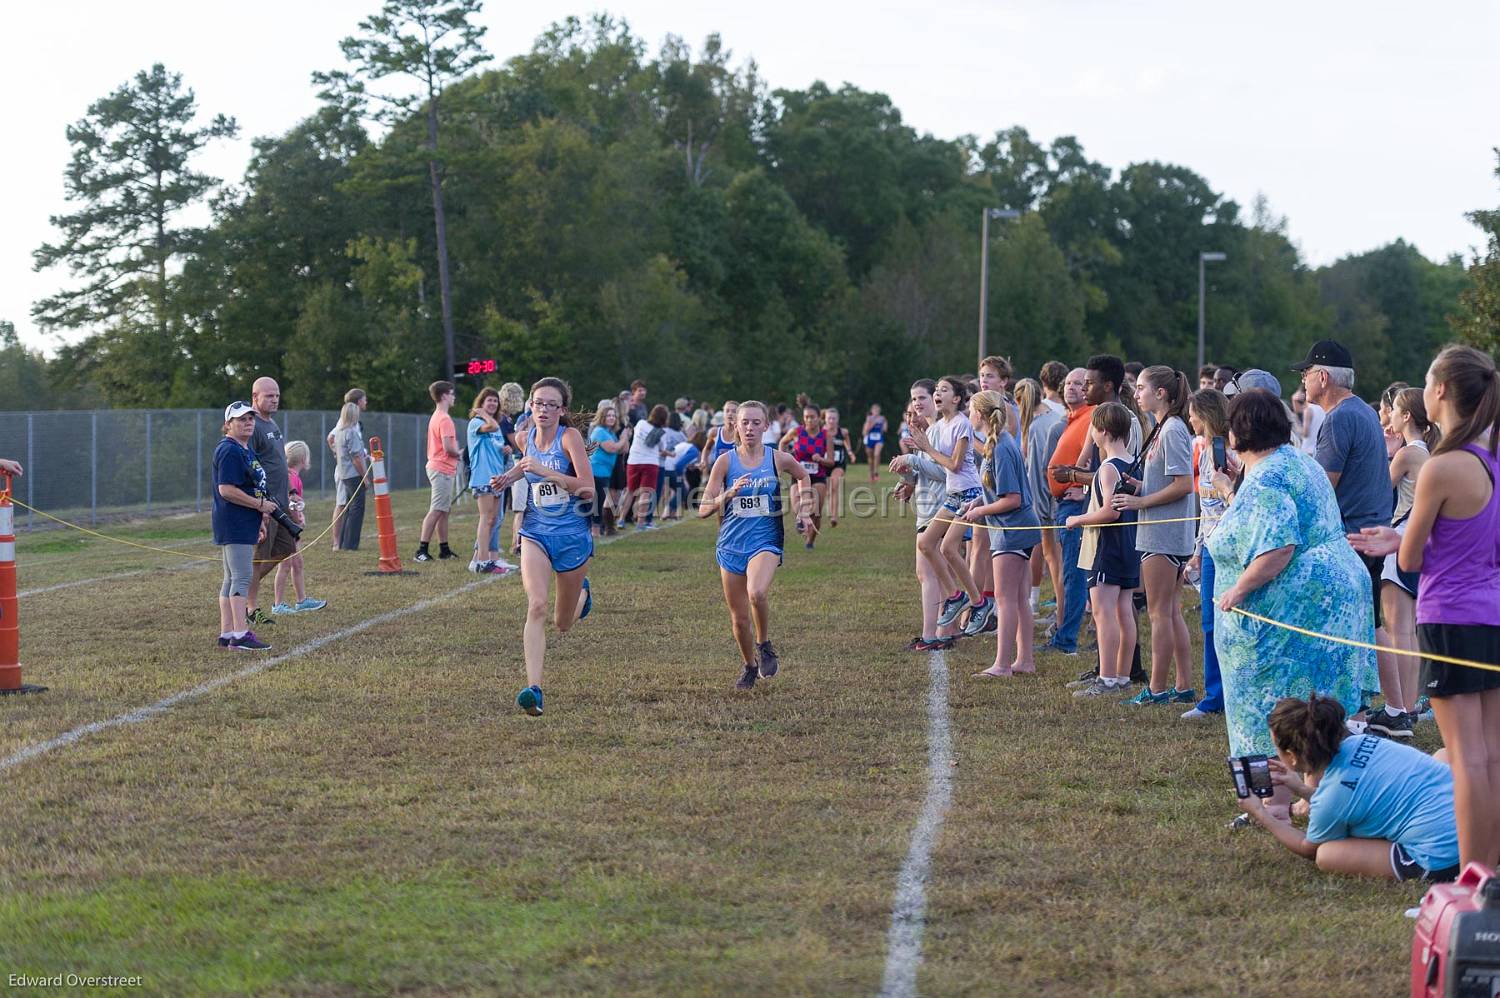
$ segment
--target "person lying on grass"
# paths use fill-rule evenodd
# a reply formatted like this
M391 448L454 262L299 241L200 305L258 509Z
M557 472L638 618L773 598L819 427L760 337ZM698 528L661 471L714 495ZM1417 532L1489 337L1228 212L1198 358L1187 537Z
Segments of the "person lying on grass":
M1306 834L1266 808L1257 796L1239 801L1241 808L1293 853L1315 861L1320 870L1386 879L1438 881L1451 880L1458 874L1459 856L1451 771L1443 760L1405 745L1370 735L1350 735L1345 723L1345 710L1336 700L1314 694L1307 700L1282 698L1267 718L1278 756L1270 762L1272 781L1310 804Z

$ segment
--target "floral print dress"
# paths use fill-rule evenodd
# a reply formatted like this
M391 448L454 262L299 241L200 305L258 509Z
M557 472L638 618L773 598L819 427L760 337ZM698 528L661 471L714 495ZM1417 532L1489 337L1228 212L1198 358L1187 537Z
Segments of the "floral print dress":
M1282 572L1243 600L1242 609L1323 634L1367 642L1375 640L1370 574L1345 537L1335 494L1323 468L1307 455L1285 444L1248 471L1230 506L1206 542L1216 569L1215 599L1222 598L1257 556L1291 545L1294 555ZM1231 612L1217 614L1214 640L1222 671L1231 755L1275 754L1266 719L1279 697L1304 697L1314 692L1337 699L1351 715L1360 708L1362 689L1378 689L1375 652L1303 635Z

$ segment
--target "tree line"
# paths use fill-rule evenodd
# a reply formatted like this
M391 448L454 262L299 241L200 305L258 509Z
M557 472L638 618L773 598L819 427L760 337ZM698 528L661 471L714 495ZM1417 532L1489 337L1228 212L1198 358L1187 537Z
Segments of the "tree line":
M944 141L909 126L887 96L850 86L774 89L714 35L696 49L670 35L656 51L608 14L556 23L525 53L493 66L474 22L481 0L390 0L339 46L344 64L313 77L323 105L283 135L257 139L243 180L227 186L192 169L195 152L238 127L224 114L205 121L180 76L155 65L95 103L68 133L74 152L64 178L72 214L53 218L61 238L36 250L36 266L68 268L70 285L32 310L44 329L89 331L49 359L27 350L0 324L0 407L94 404L188 407L221 404L262 373L281 381L284 407L331 407L356 383L388 409L425 409L427 384L469 357L497 358L502 381L563 374L586 404L641 377L664 393L785 399L799 392L846 407L903 399L912 373L963 372L975 367L981 213L992 206L1020 210L1020 218L990 225L988 343L1024 371L1102 351L1190 369L1196 353L1198 253L1226 253L1208 272L1208 359L1241 367L1300 359L1310 342L1331 335L1355 352L1363 395L1397 379L1417 382L1436 348L1457 334L1494 350L1500 321L1500 212L1473 213L1490 242L1484 258L1430 261L1403 240L1312 269L1263 199L1245 209L1186 166L1148 161L1116 170L1089 158L1076 137L1040 141L1020 127ZM187 228L181 209L207 199L212 224Z

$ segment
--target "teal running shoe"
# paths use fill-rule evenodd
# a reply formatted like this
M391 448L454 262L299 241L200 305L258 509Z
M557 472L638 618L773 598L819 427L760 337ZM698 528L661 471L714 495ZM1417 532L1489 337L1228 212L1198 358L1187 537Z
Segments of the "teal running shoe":
M587 618L592 608L592 598L589 577L585 577L582 583L582 587L585 598L583 606L579 616L580 620Z
M543 712L543 694L539 686L533 685L525 688L519 693L516 699L517 705L523 709L526 713L532 716L541 716Z
M1166 695L1168 699L1164 702L1173 703L1185 703L1196 704L1199 698L1195 690L1190 688L1180 690L1174 687L1167 691Z
M1165 691L1159 694L1152 693L1149 687L1144 687L1137 695L1125 702L1134 705L1156 705L1170 703L1171 691Z

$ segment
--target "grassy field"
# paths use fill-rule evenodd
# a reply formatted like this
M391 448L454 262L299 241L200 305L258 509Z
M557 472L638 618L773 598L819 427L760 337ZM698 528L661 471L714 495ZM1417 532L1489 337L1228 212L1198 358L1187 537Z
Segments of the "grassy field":
M377 556L372 508L360 553L309 552L310 591L331 605L269 628L274 657L381 615L433 602L129 724L107 729L0 771L0 975L140 975L144 993L689 994L874 993L880 986L894 885L927 785L927 662L899 649L915 629L910 520L846 519L810 553L793 548L773 590L774 631L784 671L746 696L730 689L739 669L713 567L711 526L694 522L601 547L593 569L595 613L549 649L546 718L529 719L515 709L523 596L516 577L476 579L458 563L433 563L404 578L369 578ZM919 990L929 994L1400 994L1412 926L1401 914L1421 889L1320 875L1259 832L1231 832L1222 724L1188 727L1170 710L1073 699L1062 687L1084 660L1042 655L1039 675L989 683L968 678L992 659L992 643L971 642L950 653L954 797L933 861ZM40 531L18 542L25 679L52 687L44 696L0 700L0 757L236 672L257 659L215 648L218 565ZM202 516L110 528L122 537L214 559ZM396 494L403 557L410 555L425 496ZM456 547L467 551L473 507L455 517Z

